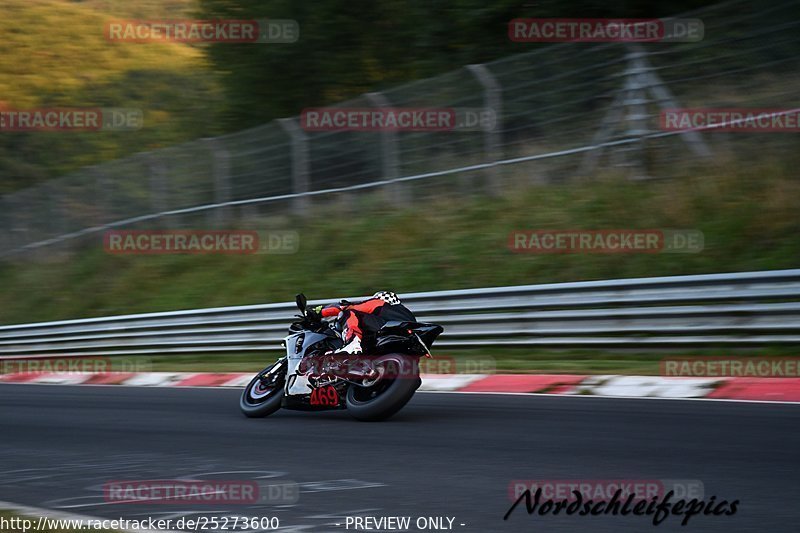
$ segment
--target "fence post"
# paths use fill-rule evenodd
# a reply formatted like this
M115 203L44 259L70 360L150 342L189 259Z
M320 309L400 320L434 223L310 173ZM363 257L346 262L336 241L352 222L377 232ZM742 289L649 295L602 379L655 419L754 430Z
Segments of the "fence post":
M214 195L214 203L219 204L223 204L230 201L230 153L217 138L206 138L205 141L212 156ZM227 207L218 207L209 211L209 216L211 227L217 229L222 229L228 222L228 215L229 211Z
M5 235L9 242L7 251L18 250L26 243L24 235L25 231L23 222L20 216L22 209L19 201L17 201L17 195L12 193L3 197L2 201L4 205L3 212L6 220L4 228L6 228Z
M399 177L399 162L397 146L397 133L387 129L380 133L381 145L381 163L382 177L387 180ZM405 207L411 203L410 192L406 184L398 182L395 182L387 187L387 200L396 205ZM377 108L390 108L391 104L385 96L378 92L372 92L365 95L368 100Z
M93 200L95 205L95 226L104 225L111 221L110 212L113 212L113 199L112 195L113 189L110 185L109 180L104 174L100 166L96 165L89 168L87 172L88 176L88 180L94 183L93 189L95 193Z
M52 228L50 238L56 238L72 231L73 227L68 206L66 188L59 185L65 183L65 178L52 180L50 187L50 198L52 211L50 215ZM60 243L53 243L49 245L55 252L68 250L74 243L74 241L63 241Z
M651 92L661 111L678 108L680 107L670 91L660 78L653 71L653 69L646 60L646 54L641 46L636 44L629 44L629 49L634 53L631 57L634 66L642 72L642 76L647 87ZM696 155L702 157L709 157L711 152L699 132L690 130L681 133L680 135L689 148Z
M626 112L625 119L627 124L626 137L630 139L636 139L636 142L628 145L622 146L616 151L622 155L621 165L633 169L632 179L649 179L646 161L647 136L650 132L648 129L647 120L650 116L647 112L647 106L649 102L646 91L647 87L647 81L645 77L647 69L638 59L646 53L640 48L636 49L632 48L627 52L628 68L626 72L625 95L622 104Z
M503 156L500 140L500 135L502 120L502 89L496 79L484 64L472 64L467 67L484 89L484 106L495 115L495 121L493 125L484 129L484 156L485 162L492 162L502 160ZM493 195L498 195L502 188L500 183L501 173L499 167L491 167L486 169L485 175L487 180L487 191Z
M625 81L624 87L619 90L591 143L594 149L586 153L579 171L582 176L588 176L595 170L598 161L605 149L604 144L611 140L617 127L626 122L628 126L624 133L627 138L637 140L628 146L611 150L612 155L618 156L623 154L625 166L637 168L637 178L647 178L644 159L647 137L650 132L647 128L647 120L652 117L647 112L647 105L655 102L661 111L680 107L664 83L654 72L647 59L647 52L639 45L631 44L626 47L627 66L623 74ZM699 156L706 157L710 155L710 151L699 133L695 131L680 132L682 139L693 153Z
M626 54L626 68L622 75L625 81L624 87L618 90L613 101L591 141L591 145L594 149L585 154L578 172L582 177L588 177L595 169L600 158L605 150L604 144L611 140L617 127L625 123L627 127L623 135L630 139L636 139L635 143L611 149L611 159L618 160L621 156L622 162L616 162L616 166L635 167L639 179L646 178L644 159L645 141L648 134L647 125L647 105L649 101L646 94L649 84L645 78L646 70L638 60L645 52L641 49L628 48Z
M167 210L166 197L167 193L165 180L166 172L166 166L162 158L158 157L153 151L145 155L150 173L149 180L149 186L150 202L153 213L161 213ZM156 219L156 224L163 228L165 222L162 217Z
M11 251L14 247L12 235L13 228L10 202L8 202L6 198L0 197L0 227L4 228L5 231L0 232L0 257Z
M289 136L291 142L292 160L292 193L302 195L292 199L292 211L297 215L303 215L309 210L311 203L309 197L304 194L309 192L308 148L308 144L307 137L303 131L296 122L294 118L277 119L279 124Z
M41 190L43 202L41 216L46 215L47 228L42 227L42 232L40 236L41 241L42 240L56 237L65 230L64 209L61 192L58 186L59 180L55 179L44 183L40 190Z

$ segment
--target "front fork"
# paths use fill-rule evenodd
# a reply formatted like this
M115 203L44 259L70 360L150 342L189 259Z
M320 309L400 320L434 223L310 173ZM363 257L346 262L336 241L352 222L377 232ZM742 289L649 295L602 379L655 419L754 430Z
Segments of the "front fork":
M274 364L263 371L258 375L259 378L263 384L270 384L275 381L277 376L284 367L287 358L284 356L276 361Z

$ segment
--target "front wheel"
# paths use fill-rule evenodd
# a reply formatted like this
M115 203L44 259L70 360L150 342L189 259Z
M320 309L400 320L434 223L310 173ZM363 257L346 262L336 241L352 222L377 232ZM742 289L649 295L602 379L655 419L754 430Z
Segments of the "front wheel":
M284 386L287 368L285 360L281 360L268 367L256 375L245 388L240 399L240 409L245 416L252 418L266 417L279 409L284 395Z
M377 358L373 364L380 376L366 386L351 385L348 389L346 399L347 411L355 418L362 421L375 421L384 420L392 416L408 403L420 384L418 358L400 355L388 355Z

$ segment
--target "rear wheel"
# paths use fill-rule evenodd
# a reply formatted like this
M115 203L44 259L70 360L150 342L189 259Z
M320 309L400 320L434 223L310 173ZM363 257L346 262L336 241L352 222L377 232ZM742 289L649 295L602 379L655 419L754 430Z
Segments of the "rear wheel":
M375 421L384 420L392 416L408 403L420 384L418 358L399 355L386 355L378 358L372 363L379 375L364 386L351 385L348 389L346 401L348 411L354 418L364 421Z
M255 418L268 416L279 409L284 395L284 387L286 372L286 366L285 361L278 361L255 376L245 388L240 399L240 408L245 416Z

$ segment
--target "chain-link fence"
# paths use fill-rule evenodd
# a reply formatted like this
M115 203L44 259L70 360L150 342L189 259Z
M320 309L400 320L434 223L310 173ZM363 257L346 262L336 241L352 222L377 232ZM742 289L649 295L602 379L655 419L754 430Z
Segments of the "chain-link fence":
M709 130L663 131L660 114L669 108L798 108L800 1L784 1L765 6L736 0L682 15L704 21L704 40L684 43L518 43L529 51L483 65L473 65L430 79L421 80L378 93L367 94L335 107L372 108L442 108L491 110L495 120L491 127L435 131L305 131L298 117L277 120L263 126L211 139L204 139L87 168L50 182L5 196L0 201L0 254L7 255L99 237L106 228L165 225L220 228L245 225L250 217L289 213L302 214L318 202L365 201L366 196L398 207L441 194L494 194L519 185L589 179L609 169L633 178L669 177L687 160L733 154L744 158L797 153L797 135L728 132Z

